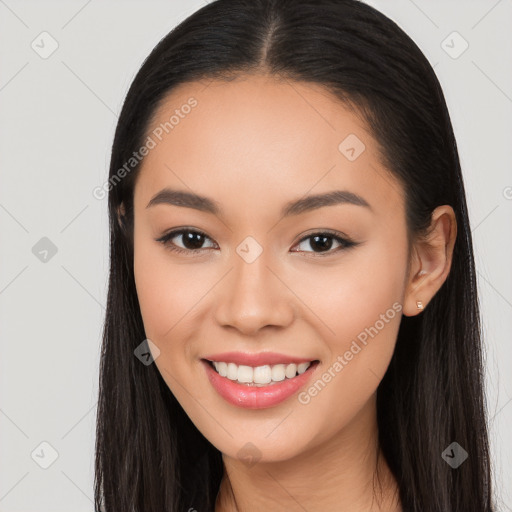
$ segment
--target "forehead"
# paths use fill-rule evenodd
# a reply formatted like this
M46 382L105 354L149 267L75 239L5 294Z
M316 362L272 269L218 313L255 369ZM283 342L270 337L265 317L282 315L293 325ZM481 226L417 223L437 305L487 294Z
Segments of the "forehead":
M155 145L144 158L137 183L136 196L149 200L151 195L165 187L189 189L202 195L215 197L219 203L260 206L275 201L280 205L288 199L299 197L307 193L320 193L335 189L347 189L378 201L401 203L401 190L398 184L381 164L376 143L364 121L331 93L318 84L282 80L271 76L247 75L231 81L213 80L181 84L162 101L148 126L147 133Z

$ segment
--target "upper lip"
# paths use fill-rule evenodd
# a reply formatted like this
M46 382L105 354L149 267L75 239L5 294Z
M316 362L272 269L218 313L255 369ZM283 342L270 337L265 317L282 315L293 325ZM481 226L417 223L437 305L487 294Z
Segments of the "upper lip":
M240 365L245 365L255 367L266 365L271 365L292 363L299 364L317 360L313 358L305 358L272 352L246 353L248 352L225 352L223 353L207 355L203 358L211 361L233 363Z

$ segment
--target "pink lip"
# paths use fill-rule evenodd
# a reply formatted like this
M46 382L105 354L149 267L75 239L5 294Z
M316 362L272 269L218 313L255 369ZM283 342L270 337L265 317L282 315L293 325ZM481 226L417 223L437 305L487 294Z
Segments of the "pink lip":
M308 359L295 357L283 354L271 352L262 352L254 354L241 352L225 352L206 356L202 359L213 361L230 363L234 363L238 365L245 365L254 367L266 365L286 364L293 363L298 364L308 362L315 360L314 358Z
M312 363L308 369L303 373L291 379L285 379L284 381L266 386L258 387L245 385L221 376L214 369L205 359L201 361L205 368L209 381L218 393L229 403L236 406L249 409L262 409L275 406L282 402L291 396L304 386L311 377L319 363L318 362Z

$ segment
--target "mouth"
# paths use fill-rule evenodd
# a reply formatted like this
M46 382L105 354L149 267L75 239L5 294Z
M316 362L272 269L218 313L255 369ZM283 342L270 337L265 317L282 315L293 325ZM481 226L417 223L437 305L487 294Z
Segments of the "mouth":
M263 409L276 406L294 395L312 379L320 363L319 360L304 361L299 363L281 363L273 365L263 365L255 367L240 365L230 362L201 359L204 368L209 382L218 395L231 405L247 409Z
M319 363L319 360L314 360L307 362L269 365L269 364L254 367L247 365L238 365L232 362L218 361L203 359L217 374L239 384L250 387L263 387L275 385L281 382L294 379L298 376L303 374L310 368Z

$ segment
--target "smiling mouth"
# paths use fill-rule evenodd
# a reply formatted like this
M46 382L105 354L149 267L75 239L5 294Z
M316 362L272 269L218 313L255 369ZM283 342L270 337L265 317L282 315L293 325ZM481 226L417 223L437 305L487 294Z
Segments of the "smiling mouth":
M316 360L297 364L293 363L283 364L265 365L254 367L218 361L203 360L219 375L239 384L257 387L272 386L294 378L304 373L309 369L317 365L320 361Z

